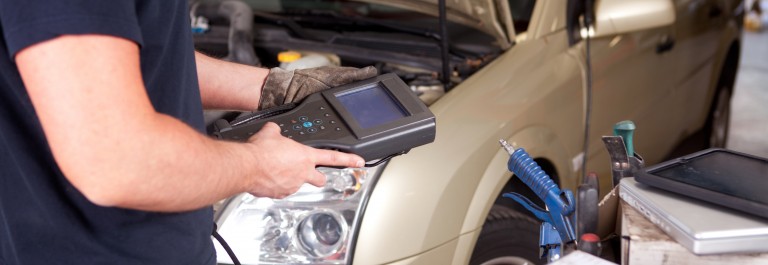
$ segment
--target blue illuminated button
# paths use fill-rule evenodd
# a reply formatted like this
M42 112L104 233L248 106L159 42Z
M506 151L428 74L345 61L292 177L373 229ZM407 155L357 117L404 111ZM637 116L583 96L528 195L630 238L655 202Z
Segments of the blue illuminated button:
M306 122L304 122L303 125L305 128L308 128L313 126L313 123L308 121Z
M309 128L308 127L307 132L312 133L318 132L317 131L317 129L315 128Z

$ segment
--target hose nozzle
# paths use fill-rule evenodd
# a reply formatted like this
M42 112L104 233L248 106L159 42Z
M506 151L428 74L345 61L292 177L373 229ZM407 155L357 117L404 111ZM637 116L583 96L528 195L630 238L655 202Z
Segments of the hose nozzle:
M499 142L502 147L511 155L515 150L508 142L503 139L500 139Z

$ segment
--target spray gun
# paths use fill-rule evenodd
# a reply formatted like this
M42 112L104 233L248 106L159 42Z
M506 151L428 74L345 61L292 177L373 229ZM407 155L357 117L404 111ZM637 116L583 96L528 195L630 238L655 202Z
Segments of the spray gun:
M499 143L510 155L508 162L508 169L521 179L527 186L531 188L538 197L544 201L547 210L542 209L527 198L517 193L504 193L503 197L510 198L521 204L543 222L540 231L540 254L547 257L550 262L559 259L562 254L563 245L575 243L574 219L575 201L573 193L569 190L561 190L530 156L523 148L515 149L503 139Z
M544 203L547 209L542 209L527 198L517 193L512 192L503 194L503 197L510 198L522 205L542 221L539 240L541 258L546 256L549 263L559 259L565 252L576 248L594 255L599 255L600 249L599 237L593 233L597 231L598 177L593 173L585 176L584 183L579 186L578 193L578 206L572 192L566 189L561 190L558 186L538 165L523 148L515 149L502 139L500 143L510 156L507 167L512 172L526 184Z
M597 255L599 251L599 239L593 233L596 229L597 223L598 177L594 174L585 175L584 183L578 189L579 194L578 217L575 213L575 201L573 193L569 190L561 190L558 186L538 165L523 148L514 149L509 143L502 139L500 143L510 156L507 166L509 170L522 180L546 205L546 209L542 209L527 198L517 193L504 193L503 197L510 198L522 205L542 221L539 244L542 257L546 256L549 262L559 259L565 247L578 246L582 250ZM614 136L603 136L603 140L611 158L613 186L617 185L622 178L632 176L643 167L643 159L634 152L633 136L636 125L631 121L622 121L614 125ZM577 235L581 237L577 244Z

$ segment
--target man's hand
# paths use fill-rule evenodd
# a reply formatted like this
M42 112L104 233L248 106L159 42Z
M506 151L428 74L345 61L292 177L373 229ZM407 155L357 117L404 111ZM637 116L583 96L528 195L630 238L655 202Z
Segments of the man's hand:
M278 68L272 68L267 76L260 99L259 110L299 101L311 94L319 91L349 83L373 77L377 74L377 69L371 66L363 68L345 67L327 67L322 67L289 71Z
M350 67L322 67L289 71L278 68L269 69L244 65L212 58L196 52L196 62L203 107L209 109L251 111L265 109L302 100L308 95L322 90L373 77L377 75L377 69L373 67L358 68Z
M249 193L259 197L282 198L294 193L306 182L319 187L324 185L326 180L325 176L314 168L318 165L352 167L362 167L365 161L358 156L334 151L317 149L306 146L284 137L280 133L280 129L276 124L269 122L262 129L249 139L249 144L253 146L253 153L261 171L255 173Z

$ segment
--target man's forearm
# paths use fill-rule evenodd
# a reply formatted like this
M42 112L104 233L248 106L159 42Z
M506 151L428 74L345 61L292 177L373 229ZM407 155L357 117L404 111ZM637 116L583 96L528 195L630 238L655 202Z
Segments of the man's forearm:
M82 181L74 184L95 203L105 206L112 206L153 211L182 211L200 208L237 193L246 191L248 177L244 170L254 167L246 164L256 165L253 157L242 144L238 144L211 140L175 119L158 113L157 116L144 122L142 130L125 131L106 140L101 140L99 145L91 143L90 148L66 149L70 152L58 152L57 158L65 174Z
M240 192L248 192L257 196L280 198L295 192L304 183L323 185L326 178L314 168L318 165L353 167L363 166L363 160L357 156L326 150L313 149L282 136L277 125L268 123L246 143L227 142L210 139L175 118L156 112L148 96L141 77L138 44L121 38L98 35L77 35L60 37L33 45L19 52L15 58L21 75L55 160L67 180L94 204L150 211L183 211L199 208Z
M260 100L261 90L269 71L268 69L255 67L223 61L209 57L196 51L196 60L198 77L203 105L207 109L224 109L250 111L257 109Z
M243 164L253 163L252 156L239 145L211 140L176 119L155 112L144 90L138 66L138 50L135 44L123 39L103 36L60 37L22 50L16 58L21 74L36 110L54 156L62 171L74 186L95 203L106 206L118 206L144 210L175 211L198 208L237 192L245 191L245 181Z

